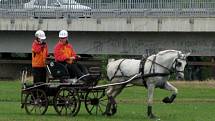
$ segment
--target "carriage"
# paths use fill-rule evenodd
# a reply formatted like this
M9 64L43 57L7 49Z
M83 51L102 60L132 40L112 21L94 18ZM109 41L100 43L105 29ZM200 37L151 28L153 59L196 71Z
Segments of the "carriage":
M82 77L76 81L68 78L68 72L64 66L57 63L52 60L47 65L47 69L51 77L48 77L48 83L44 83L31 85L26 85L25 83L27 72L23 71L22 75L23 89L22 87L21 100L22 106L28 114L44 114L47 110L48 106L53 105L56 112L60 115L70 115L74 116L78 114L82 101L84 104L86 109L89 114L97 114L114 115L116 112L116 103L115 99L116 97L128 83L141 86L146 86L148 91L147 104L148 104L147 115L150 118L156 118L152 111L152 108L154 89L158 87L165 90L172 91L172 95L169 97L165 97L162 101L165 103L172 103L176 97L177 93L178 93L177 88L172 85L167 81L172 73L175 74L176 78L182 79L184 76L184 69L186 65L186 59L191 53L182 53L181 51L173 50L164 50L150 56L146 58L141 60L129 59L122 59L110 61L107 66L107 77L111 80L110 84L102 85L97 85L99 78L95 78L89 83L79 81ZM92 76L99 77L100 74L95 67L94 69L89 69L92 73L89 75L83 75L86 76ZM49 80L58 80L61 82L54 83ZM69 80L73 80L69 82Z
M38 114L42 115L45 114L49 106L53 106L58 115L70 115L74 116L78 114L82 103L84 103L86 110L89 114L100 114L104 113L108 99L105 93L105 87L96 87L101 74L98 67L93 67L89 68L90 74L84 76L92 76L94 80L90 82L82 82L80 81L82 77L78 79L70 79L68 71L64 65L60 63L55 62L53 58L49 58L46 66L48 74L47 73L48 82L46 83L27 84L26 81L27 74L27 70L22 70L22 76L21 80L22 80L21 102L22 108L24 108L27 114Z

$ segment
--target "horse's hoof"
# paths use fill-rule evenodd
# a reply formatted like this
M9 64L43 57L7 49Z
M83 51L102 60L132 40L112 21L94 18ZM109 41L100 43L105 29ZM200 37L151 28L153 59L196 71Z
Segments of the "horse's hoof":
M112 115L114 115L117 111L116 107L115 109L114 107L112 110Z
M162 101L165 103L171 103L170 98L169 97L165 97Z
M108 113L105 112L103 112L102 115L104 116Z
M115 107L113 107L110 112L106 112L102 113L102 115L107 116L112 116L117 112L117 108Z
M112 115L114 115L117 111L117 105L115 104L111 105L113 106L111 110Z
M24 108L24 104L23 105L22 103L21 108Z
M152 114L148 115L148 118L152 119L156 119L158 117L156 116L155 115L151 113Z
M111 116L113 115L109 112L105 112L101 114L104 116Z
M113 112L106 112L102 113L102 115L107 116L112 116L118 111L115 109L110 110Z
M106 113L107 116L112 116L112 114L110 113Z

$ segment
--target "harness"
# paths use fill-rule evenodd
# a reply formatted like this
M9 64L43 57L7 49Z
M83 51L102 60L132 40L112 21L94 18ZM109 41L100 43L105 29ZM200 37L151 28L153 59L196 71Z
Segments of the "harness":
M147 84L146 83L145 78L152 77L160 76L163 77L168 76L174 73L183 72L185 71L179 71L176 69L178 61L178 59L185 60L180 58L179 59L179 55L172 64L172 68L169 69L169 68L162 65L156 62L156 57L157 57L155 54L155 58L154 56L153 60L148 59L146 58L142 58L140 62L139 69L140 74L141 72L141 77L143 81L144 86L147 88ZM110 80L112 81L113 78L118 77L127 77L129 76L125 76L125 75L121 69L121 65L125 59L124 59L121 61L120 62L113 76ZM150 71L150 73L145 74L144 71L144 66L146 61L150 61L152 63L150 69L149 73ZM167 70L167 72L165 73L156 73L155 70L155 66L157 65ZM121 74L121 76L116 76L116 75L119 70ZM174 63L175 65L173 68Z
M121 65L124 60L125 62L125 59L124 59L121 61L120 62L113 76L110 80L111 82L113 78L118 77L127 77L129 76L125 76L122 70L121 69ZM122 76L116 76L116 75L119 70Z
M141 77L143 81L144 87L148 88L147 87L147 85L145 80L144 71L144 67L146 60L145 58L142 58L140 64L139 72L141 73Z

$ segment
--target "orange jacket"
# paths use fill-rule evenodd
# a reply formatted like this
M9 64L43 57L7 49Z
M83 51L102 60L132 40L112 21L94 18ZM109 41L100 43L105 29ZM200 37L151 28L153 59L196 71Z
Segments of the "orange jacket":
M73 48L71 44L63 44L63 43L59 41L56 45L54 49L54 53L55 59L57 62L66 62L71 64L73 61L68 58L72 57L76 57L76 53Z
M43 67L47 66L45 64L46 58L48 55L48 48L47 44L40 44L36 41L38 40L34 40L34 41L32 45L32 67Z

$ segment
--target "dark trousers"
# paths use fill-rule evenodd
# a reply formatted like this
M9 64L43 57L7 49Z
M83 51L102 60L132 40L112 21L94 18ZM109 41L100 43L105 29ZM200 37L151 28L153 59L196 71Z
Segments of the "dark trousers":
M45 84L46 80L46 68L44 67L35 67L37 68L33 67L32 69L33 79L33 83L44 82Z
M88 71L86 67L78 63L75 63L71 64L67 64L67 68L69 72L71 78L73 78L77 77L78 78L88 73Z

